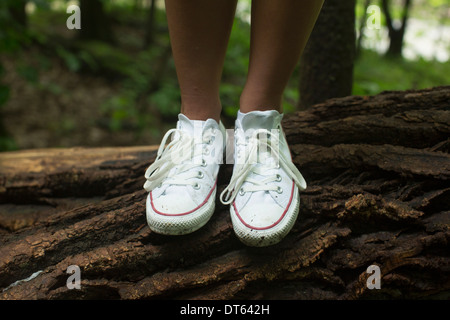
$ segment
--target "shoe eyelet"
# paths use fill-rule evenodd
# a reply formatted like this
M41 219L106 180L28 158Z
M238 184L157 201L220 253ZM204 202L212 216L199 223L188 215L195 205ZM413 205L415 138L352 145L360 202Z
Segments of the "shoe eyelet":
M202 164L201 165L202 167L206 167L207 163L206 165L206 160L204 159L202 159Z
M277 182L281 182L282 180L282 179L281 175L277 174L276 176L276 180Z
M277 192L279 194L280 194L284 191L283 190L281 187L277 187L276 193Z
M200 184L199 183L195 183L193 186L194 189L196 190L200 189Z
M202 171L198 171L198 176L196 176L200 179L201 179L205 176L204 175Z
M242 187L239 191L239 195L243 196L245 193L245 192Z

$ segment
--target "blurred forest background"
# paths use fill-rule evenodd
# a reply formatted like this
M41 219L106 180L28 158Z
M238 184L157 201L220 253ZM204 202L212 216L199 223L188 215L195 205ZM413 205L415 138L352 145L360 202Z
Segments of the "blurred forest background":
M0 151L34 148L88 146L117 146L159 144L163 134L175 124L180 102L176 76L171 52L163 0L0 0ZM351 61L351 70L346 71L351 87L342 94L373 95L385 90L419 89L450 84L450 0L337 0L350 6L351 13L344 23L351 32L350 42L355 55L346 55ZM240 92L245 81L248 62L251 0L239 0L225 64L221 92L225 124L231 124L237 111ZM301 85L302 60L293 75L285 94L283 110L288 113L308 106L300 103L305 87ZM70 15L66 10L71 3L81 6L81 30L69 30L65 24ZM369 28L366 22L374 17L367 8L374 5L381 9L380 28ZM341 31L330 22L325 32L338 39ZM333 56L340 57L332 48L321 52L322 59L332 60Z

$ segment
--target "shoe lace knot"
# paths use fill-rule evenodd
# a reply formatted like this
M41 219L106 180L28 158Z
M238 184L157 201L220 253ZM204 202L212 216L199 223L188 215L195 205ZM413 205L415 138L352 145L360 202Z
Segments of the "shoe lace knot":
M192 178L203 178L204 172L200 167L206 167L207 163L204 156L210 153L210 148L216 133L216 129L212 128L208 128L203 133L201 138L196 138L192 135L179 129L170 129L164 136L158 150L155 160L147 169L145 173L145 179L144 190L150 191L157 187L167 184L174 185L190 185L198 189L198 183ZM166 143L171 138L170 142Z
M232 176L228 185L222 192L220 196L220 201L225 205L232 203L239 192L242 195L247 192L266 191L276 191L280 193L280 187L272 183L281 181L281 176L277 173L278 169L282 169L289 177L293 179L296 185L303 191L306 187L306 182L299 170L283 152L280 152L280 129L269 130L263 129L259 129L254 131L249 135L242 137L236 136L236 157Z

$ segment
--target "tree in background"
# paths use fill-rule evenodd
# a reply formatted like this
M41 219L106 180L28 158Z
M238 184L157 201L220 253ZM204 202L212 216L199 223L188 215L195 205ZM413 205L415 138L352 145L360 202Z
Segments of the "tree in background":
M304 109L316 104L324 101L329 98L346 96L352 94L353 76L353 70L355 54L355 8L356 0L326 0L307 45L302 56L300 63L300 72L299 87L300 93L299 108Z
M400 27L396 27L394 21L390 4L391 4L391 0L381 0L382 5L382 9L384 13L386 20L390 42L389 47L387 52L387 56L392 57L402 57L403 43L405 33L410 10L412 2L412 0L404 0Z
M96 40L108 42L112 42L114 39L111 26L111 20L105 12L104 7L104 0L80 0L80 8L82 13L81 17L81 21L82 27L80 31L80 38L84 40Z
M148 9L146 30L145 34L144 43L144 47L147 47L153 42L154 38L155 20L156 0L151 0L149 9Z
M6 0L5 3L11 17L16 24L21 26L25 28L27 25L27 17L25 9L26 4L27 0Z
M366 23L367 17L367 8L369 7L370 3L371 0L361 0L359 1L364 1L363 4L363 11L359 21L359 30L358 35L356 41L356 51L355 58L359 58L362 48L362 40L363 40Z

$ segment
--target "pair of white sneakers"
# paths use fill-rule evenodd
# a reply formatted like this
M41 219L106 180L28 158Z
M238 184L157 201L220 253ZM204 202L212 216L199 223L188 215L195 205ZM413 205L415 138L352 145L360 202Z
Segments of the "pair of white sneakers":
M257 247L273 245L282 240L292 228L298 215L300 202L299 191L306 188L306 183L303 177L292 161L289 149L281 125L282 115L274 110L269 111L255 111L244 114L239 112L232 135L227 135L224 126L212 119L204 121L191 120L182 114L179 115L176 128L168 131L161 142L156 159L146 171L144 189L149 192L146 202L146 214L149 227L155 232L168 235L179 235L191 233L205 225L214 213L217 189L217 179L220 166L223 162L225 150L227 163L234 163L233 172L229 184L220 195L221 202L230 206L231 219L235 233L244 244Z

